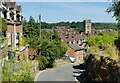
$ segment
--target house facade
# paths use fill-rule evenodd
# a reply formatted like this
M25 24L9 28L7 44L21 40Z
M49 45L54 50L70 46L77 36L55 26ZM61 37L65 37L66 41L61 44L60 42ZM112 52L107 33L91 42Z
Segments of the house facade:
M85 48L81 47L80 47L76 44L69 44L68 46L68 50L66 52L66 56L72 57L76 59L76 61L80 61L83 60L83 55L84 51L82 50Z
M22 38L23 29L22 24L22 18L23 18L22 14L22 10L21 6L19 6L15 3L17 2L10 2L10 0L1 0L0 3L0 16L1 18L5 18L7 23L7 29L6 34L7 44L8 46L12 46L14 44L15 49L16 47L16 45L18 42L17 36L21 36L19 37Z
M18 43L19 45L21 38L22 40L23 30L22 20L23 18L22 11L22 7L15 2L10 2L10 0L1 0L0 3L0 18L4 18L6 21L7 25L6 36L5 35L6 41L6 45L11 49L7 49L8 53L12 51L16 51L20 53L16 55L20 60L23 60L24 56L26 56L28 60L28 54L29 56L28 51L28 46L19 46Z

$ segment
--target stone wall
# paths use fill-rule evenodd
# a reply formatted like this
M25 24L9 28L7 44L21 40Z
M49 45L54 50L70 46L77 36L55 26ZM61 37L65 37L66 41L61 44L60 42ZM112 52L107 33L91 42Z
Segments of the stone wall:
M19 59L21 60L25 59L28 60L28 47L25 47L24 49L20 51Z

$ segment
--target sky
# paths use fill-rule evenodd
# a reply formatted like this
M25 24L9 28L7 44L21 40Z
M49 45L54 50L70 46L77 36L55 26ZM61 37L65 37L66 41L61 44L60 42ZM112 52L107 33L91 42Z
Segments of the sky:
M82 2L83 0L81 1L74 0L74 2L69 1L69 0L65 2L59 2L59 0L56 0L56 2L51 2L55 0L50 0L48 3L48 0L41 2L40 1L40 0L39 1L38 3L37 0L35 1L37 2L17 2L17 4L22 6L22 11L23 15L27 21L28 19L29 21L29 17L32 16L33 16L37 21L40 13L42 17L42 21L44 21L50 23L54 23L63 21L67 22L67 21L71 22L74 21L78 22L76 21L82 21L86 19L90 19L93 22L116 22L115 19L116 18L112 18L112 14L107 14L109 13L105 12L108 7L109 7L111 3L110 0L105 2L106 1L104 0L104 3L103 1L102 3L103 0L101 0L101 2L90 2L87 0L85 0L87 2ZM93 1L95 0L91 0ZM100 0L96 0L98 1Z
M23 2L112 2L112 0L12 0L10 1Z

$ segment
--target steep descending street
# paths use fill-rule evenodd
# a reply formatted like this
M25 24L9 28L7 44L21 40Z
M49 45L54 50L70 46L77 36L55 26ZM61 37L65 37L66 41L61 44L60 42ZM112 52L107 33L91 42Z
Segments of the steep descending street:
M79 64L66 64L64 65L53 69L49 69L42 72L37 76L37 81L77 81L75 76L79 75L77 74L79 73L74 73L78 71L72 67Z

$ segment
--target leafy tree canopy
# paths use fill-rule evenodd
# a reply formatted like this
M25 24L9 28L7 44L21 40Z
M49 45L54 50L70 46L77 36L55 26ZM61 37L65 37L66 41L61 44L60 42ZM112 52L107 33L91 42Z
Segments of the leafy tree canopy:
M42 26L41 35L40 34L40 25L39 23L35 21L33 17L30 17L29 21L27 22L26 23L25 19L23 23L25 24L24 27L23 36L24 34L23 40L21 42L22 45L24 45L24 43L29 44L29 48L32 48L36 50L38 56L35 58L38 60L39 64L39 68L42 69L46 68L47 67L53 67L54 65L55 60L59 58L63 57L67 49L67 46L62 43L60 37L60 36L56 30L54 29L45 30L48 29L50 27L48 23L42 22ZM44 60L41 60L42 59Z
M107 10L108 13L113 12L113 16L115 17L117 21L120 21L120 0L113 0L112 4Z

